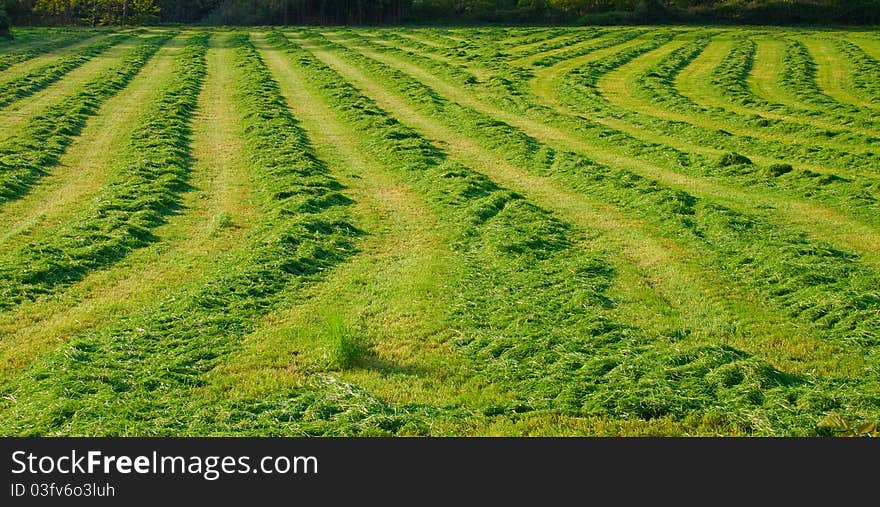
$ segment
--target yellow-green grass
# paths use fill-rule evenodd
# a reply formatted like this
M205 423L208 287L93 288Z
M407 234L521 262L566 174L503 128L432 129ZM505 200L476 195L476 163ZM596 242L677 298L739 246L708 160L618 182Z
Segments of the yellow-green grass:
M75 53L80 49L107 37L110 33L105 33L94 35L63 48L57 51L46 53L13 65L0 72L0 79L4 82L20 77L44 65L52 63L64 57Z
M673 121L682 122L713 130L724 130L735 135L744 135L768 140L779 141L789 144L797 144L806 142L802 136L773 133L769 133L761 129L747 128L735 125L703 115L692 115L672 111L639 96L637 90L640 74L645 72L659 60L688 43L691 39L681 37L673 41L643 55L605 75L599 81L597 86L601 94L613 104L629 111ZM829 141L815 138L809 140L810 143L864 152L864 147L860 145L843 144L833 140ZM746 153L751 157L759 154L753 153ZM689 36L696 37L697 33Z
M767 118L797 122L833 130L839 129L841 125L812 116L806 116L780 113L758 107L750 107L727 100L723 96L715 87L709 85L712 73L730 51L738 45L737 31L730 31L714 37L705 50L695 58L693 62L676 77L675 87L681 94L698 104L710 107L717 107L743 115L759 115ZM819 65L819 72L820 76L831 72L822 61ZM855 131L871 134L867 130L856 127L848 127Z
M303 384L310 376L326 370L326 325L338 317L372 344L370 357L349 371L341 373L342 378L394 402L430 402L454 396L457 388L442 381L464 375L455 369L447 342L449 330L442 327L447 300L443 291L450 277L455 276L447 228L410 189L398 182L356 145L352 132L313 91L278 49L264 49L262 53L291 109L306 130L317 153L346 189L346 194L355 201L356 225L367 233L358 243L359 253L289 306L266 317L264 324L245 340L243 348L215 372L207 389L226 396L253 396Z
M816 78L819 88L830 97L844 104L850 104L864 108L877 107L870 102L862 99L847 85L848 77L852 75L855 70L844 55L835 48L833 40L827 37L798 37L799 41L803 42L816 64L817 69Z

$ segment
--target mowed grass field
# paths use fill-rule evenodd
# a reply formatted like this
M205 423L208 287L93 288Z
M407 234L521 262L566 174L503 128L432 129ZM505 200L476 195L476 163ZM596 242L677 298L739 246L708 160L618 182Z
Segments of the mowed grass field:
M876 30L678 27L349 29L335 28L149 28L118 31L20 28L0 46L0 430L3 435L831 435L820 421L835 413L853 425L880 420L880 37Z

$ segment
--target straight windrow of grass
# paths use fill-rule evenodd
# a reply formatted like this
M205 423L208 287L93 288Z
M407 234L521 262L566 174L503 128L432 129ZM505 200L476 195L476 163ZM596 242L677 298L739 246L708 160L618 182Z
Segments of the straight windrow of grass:
M149 231L163 222L178 207L179 193L185 188L188 168L188 141L190 121L205 71L204 57L206 37L198 34L178 55L173 81L153 104L147 105L139 122L117 160L112 179L98 194L89 206L51 234L0 257L0 278L4 281L0 294L0 309L7 309L80 279L88 272L113 264L129 252L155 240ZM130 68L123 68L118 75L117 85L128 81L134 73ZM156 49L140 51L145 62L147 51L152 54Z
M314 92L282 52L259 43L261 55L274 76L287 103L306 132L318 156L345 187L345 193L353 199L350 211L354 225L366 233L355 241L359 254L343 262L320 281L268 316L255 331L243 340L242 349L209 374L205 387L197 389L192 396L216 398L218 406L233 403L245 415L247 405L242 399L281 399L278 394L305 387L319 376L342 387L352 384L389 403L422 403L451 398L461 391L482 396L484 385L467 388L467 376L461 361L455 361L445 341L450 335L445 318L449 308L446 287L457 274L446 223L410 187L400 182L369 151L361 149L357 134ZM247 427L252 416L247 416L239 423L229 420L228 425ZM252 414L272 404L253 402ZM282 424L285 432L295 433L296 425ZM337 424L333 433L345 433ZM269 424L261 431L272 431Z
M112 47L66 74L64 78L56 81L28 96L20 98L0 110L0 121L4 126L2 139L10 137L20 132L27 123L45 112L48 107L80 91L88 84L93 84L94 79L120 64L129 55L131 50L137 47L150 38L146 33L143 37L132 37ZM155 31L152 35L167 35L175 30Z
M129 34L114 34L80 49L71 55L60 58L55 61L39 67L24 75L5 82L0 83L0 108L3 108L17 100L44 88L61 78L70 71L80 66L99 54L131 37Z
M163 45L121 91L104 101L61 155L55 165L26 193L20 198L4 203L0 217L0 251L13 249L53 230L83 208L94 195L109 179L113 162L137 123L143 104L149 103L163 87L172 74L173 53L180 48L173 43Z
M868 54L860 47L852 42L842 39L836 39L835 43L840 52L848 59L854 70L850 74L850 81L854 90L865 100L875 106L880 106L880 61Z
M103 102L123 89L162 45L168 40L168 36L149 37L141 44L127 52L122 62L98 75L83 88L47 107L37 116L25 123L22 127L0 142L0 205L21 196L56 163L73 138L78 135L88 118L93 116Z

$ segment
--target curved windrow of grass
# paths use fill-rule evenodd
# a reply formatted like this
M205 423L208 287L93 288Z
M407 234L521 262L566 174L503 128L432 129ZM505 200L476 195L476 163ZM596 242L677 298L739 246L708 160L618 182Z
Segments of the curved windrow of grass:
M689 118L695 115L704 116L717 122L718 127L739 127L755 136L782 135L798 143L809 138L814 145L824 144L838 149L842 143L849 144L849 150L860 151L871 145L880 145L880 138L848 131L824 129L788 120L776 120L757 115L748 116L724 110L720 108L706 108L681 95L675 87L676 77L710 44L713 34L702 34L693 41L677 49L661 60L645 72L635 77L639 85L635 88L649 103L661 106L666 110L681 114Z
M649 340L640 331L609 319L608 310L613 303L605 294L615 272L599 251L582 246L586 237L549 213L491 182L479 173L446 158L444 153L392 118L315 57L275 33L268 38L273 45L287 49L291 60L349 124L364 134L363 144L382 162L436 204L441 213L463 226L455 248L466 260L467 272L453 291L458 301L449 322L462 334L455 343L480 373L498 385L506 386L514 396L509 403L483 410L489 417L542 410L643 418L668 417L737 426L745 431L771 432L782 426L810 433L815 422L808 413L839 403L862 413L876 413L878 400L871 398L867 387L854 387L845 401L835 395L841 379L810 385L781 373L742 352L723 346L688 346L683 343L669 347L677 338ZM632 207L645 207L652 197L645 197ZM647 181L639 193L656 186ZM657 196L668 207L669 195ZM629 178L630 187L639 185L638 180ZM730 231L718 231L719 238Z
M772 157L784 163L803 163L826 167L845 169L853 167L880 169L880 154L864 149L858 152L813 143L775 140L771 137L759 137L741 134L735 135L723 129L701 127L685 121L670 120L644 113L634 111L608 100L602 93L598 86L600 79L627 63L662 45L649 43L590 63L565 75L556 84L555 91L558 98L568 106L581 113L616 119L696 145L719 150L740 152L749 155ZM647 82L651 83L652 73L661 76L659 69L664 68L674 69L693 54L673 52L639 75L630 79L642 94Z
M116 34L107 37L95 43L83 47L74 54L66 56L48 64L41 66L22 76L0 84L0 109L19 99L32 94L48 86L59 79L72 70L82 65L112 47L130 38L129 34Z
M508 72L507 77L496 76L484 83L476 83L470 74L450 65L440 65L428 58L391 48L384 48L383 53L397 55L406 61L410 61L457 86L465 87L463 94L478 89L489 100L505 110L532 117L548 125L555 125L574 133L597 146L696 177L713 179L736 187L751 187L775 194L785 194L798 198L818 201L870 223L877 223L880 216L880 204L877 197L880 192L880 183L876 178L846 176L790 168L787 164L761 166L735 156L710 157L660 144L643 141L614 129L594 122L587 116L566 115L536 103L519 77L513 77L518 71ZM348 36L346 41L374 48L368 41ZM405 90L412 84L395 81L397 89ZM424 101L423 107L430 105L430 101Z
M741 212L669 187L626 170L599 165L580 154L555 150L513 127L474 110L442 98L427 86L399 71L322 38L312 37L316 41L390 83L414 104L517 164L538 174L555 176L575 188L620 207L652 224L675 239L706 253L706 260L752 290L756 290L797 318L815 326L828 339L872 347L880 343L880 274L851 254L843 252L821 242L808 240L805 235L776 220L770 212L761 214Z
M853 88L866 100L874 104L880 105L880 61L871 56L856 44L846 40L836 38L835 43L841 54L845 55L854 68L854 72L850 73L850 81Z
M239 340L259 324L259 318L291 292L317 279L323 272L353 253L352 238L358 233L347 218L345 209L350 202L340 191L341 187L312 152L304 133L287 109L266 67L244 35L231 41L236 50L238 78L234 97L242 122L241 131L252 166L252 185L262 215L243 247L218 260L217 267L203 282L187 285L158 303L78 338L66 348L49 355L23 375L6 383L2 389L7 394L0 408L0 425L6 434L84 434L88 435L203 434L222 428L218 420L235 408L207 404L191 396L191 390L202 383L202 377L238 345ZM199 53L204 52L203 40L180 56L182 61L199 68ZM291 407L303 400L289 399ZM335 385L325 385L325 391L332 391ZM373 419L380 417L375 409ZM360 414L361 405L353 413Z
M165 217L174 212L180 191L185 187L187 169L189 125L205 73L206 36L200 35L192 38L176 59L176 66L171 83L144 112L126 147L121 150L112 179L95 197L89 206L51 234L0 257L0 278L3 282L0 292L0 309L7 309L19 303L53 291L57 287L80 279L88 272L113 263L131 251L153 241L150 230L164 221ZM134 75L129 67L119 72Z
M843 114L834 111L797 108L784 104L766 100L755 93L749 85L747 80L754 66L757 45L753 38L746 36L734 37L735 45L712 72L710 84L720 92L722 96L731 101L745 106L795 117L818 119L845 127L877 130L880 126L869 118L863 118L849 114ZM759 126L772 123L772 119L756 118L755 123Z
M864 113L862 109L853 105L839 102L822 91L817 82L817 67L805 44L801 40L788 39L785 44L783 62L783 67L780 72L779 83L782 89L789 93L804 105L829 111L857 115Z
M564 37L555 38L542 43L530 47L523 51L502 53L502 55L508 58L514 58L518 60L530 59L545 53L557 52L570 46L579 44L593 40L608 33L604 30L590 28L577 30L572 33L570 32Z
M26 47L18 50L14 49L7 53L0 54L0 71L5 70L15 64L23 62L44 54L61 49L87 38L95 35L94 31L80 30L64 31L60 32L55 28L50 34L42 33L34 34L34 37L29 34L24 37L29 40L26 43ZM41 41L37 43L30 43L31 38L38 38Z
M83 89L49 106L39 115L31 119L11 136L0 142L0 206L4 202L20 197L53 165L85 124L88 118L94 115L105 100L122 90L170 36L149 37L139 46L129 51L120 64L102 73L85 85Z
M571 48L544 55L539 55L535 58L530 60L530 64L532 68L550 67L558 63L567 61L587 55L598 50L625 43L634 39L644 34L644 30L623 29L607 32L599 36L596 40L586 44L581 44Z

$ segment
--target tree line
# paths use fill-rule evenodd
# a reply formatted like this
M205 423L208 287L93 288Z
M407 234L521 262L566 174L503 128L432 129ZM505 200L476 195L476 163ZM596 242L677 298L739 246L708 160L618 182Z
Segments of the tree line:
M4 25L3 2L14 24L59 24L108 25L205 22L211 24L389 24L412 23L483 23L487 22L601 24L681 22L726 22L768 24L811 23L880 24L880 0L0 0L0 31Z

